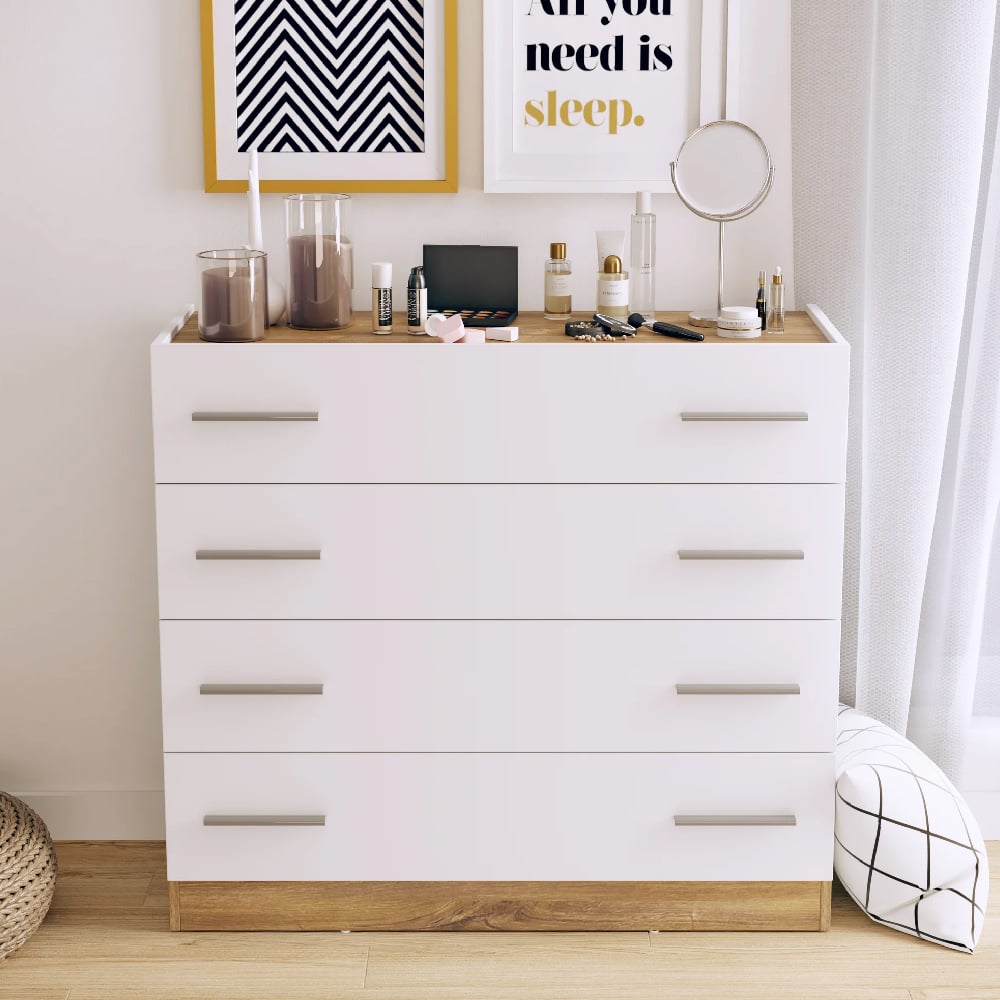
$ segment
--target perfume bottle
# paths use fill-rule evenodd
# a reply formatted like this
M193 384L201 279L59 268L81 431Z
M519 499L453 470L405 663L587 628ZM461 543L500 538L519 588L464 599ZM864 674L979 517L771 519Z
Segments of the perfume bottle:
M572 262L566 258L566 243L550 243L550 258L545 265L544 317L549 320L569 320L572 310Z
M631 217L631 306L634 312L641 313L646 321L655 320L656 218L652 211L652 193L639 191L636 196L636 211Z
M597 312L616 318L626 318L630 315L629 302L629 274L623 270L621 258L613 254L605 258L602 271L597 274Z
M784 291L781 267L776 267L770 288L769 302L766 320L766 329L771 333L784 333Z
M765 282L766 284L766 274L765 270L760 270L758 278L758 288L756 302L756 307L760 322L760 328L763 332L767 328L766 319L767 308Z

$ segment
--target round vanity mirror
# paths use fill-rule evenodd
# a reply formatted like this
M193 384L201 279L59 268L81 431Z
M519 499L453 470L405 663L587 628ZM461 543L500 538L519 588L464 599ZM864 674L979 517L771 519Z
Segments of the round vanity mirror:
M719 290L716 310L692 313L690 319L694 325L714 326L723 306L725 223L743 218L755 211L766 198L772 186L774 170L769 151L759 134L742 122L723 120L701 126L685 139L670 167L671 178L678 195L685 206L700 217L719 223Z

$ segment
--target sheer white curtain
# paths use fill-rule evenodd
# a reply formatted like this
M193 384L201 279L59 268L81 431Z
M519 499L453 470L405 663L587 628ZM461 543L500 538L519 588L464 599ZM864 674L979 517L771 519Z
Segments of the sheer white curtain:
M974 714L1000 720L1000 531L995 532L987 592L979 671L974 706ZM995 784L1000 788L1000 774L997 774Z
M996 0L862 0L840 6L793 0L793 136L797 300L823 306L852 344L852 401L849 452L842 698L909 735L957 779L965 747L979 668L989 565L1000 492L1000 277L995 274L1000 202L1000 156L995 156L998 76L991 68L997 24Z

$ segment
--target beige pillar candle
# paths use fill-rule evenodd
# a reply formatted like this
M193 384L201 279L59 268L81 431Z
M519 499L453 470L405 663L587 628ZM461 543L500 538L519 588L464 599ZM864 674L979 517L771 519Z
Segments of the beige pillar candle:
M199 329L201 338L210 341L252 341L262 339L265 335L267 326L266 267L263 254L253 259L228 259L210 255L234 251L220 251L199 255L201 262L215 266L206 266L201 273L201 308L199 314Z
M289 290L288 299L289 321L292 326L308 329L334 329L349 326L352 320L351 298L352 260L352 245L348 242L324 235L305 234L291 236L288 241L289 255Z

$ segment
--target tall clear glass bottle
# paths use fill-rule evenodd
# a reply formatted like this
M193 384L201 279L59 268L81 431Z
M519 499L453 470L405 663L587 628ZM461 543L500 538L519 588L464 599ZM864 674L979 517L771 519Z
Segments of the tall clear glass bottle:
M650 192L638 192L636 196L636 211L631 217L631 306L634 312L641 313L646 321L654 321L655 315L656 224L656 217L652 210L652 196Z
M776 266L770 288L769 301L766 321L767 333L784 333L784 289L781 268Z
M545 263L544 317L549 320L567 320L571 317L572 307L572 262L566 258L567 248L565 243L555 242L550 244L550 259Z

